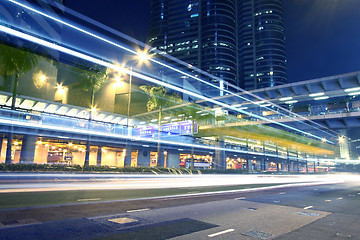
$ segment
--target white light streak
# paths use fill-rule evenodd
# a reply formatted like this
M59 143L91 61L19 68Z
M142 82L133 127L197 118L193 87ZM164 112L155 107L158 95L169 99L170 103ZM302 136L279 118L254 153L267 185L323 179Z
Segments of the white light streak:
M312 137L318 139L322 138L311 134L309 134L301 130L276 121L265 118L261 116L234 108L228 105L192 92L188 90L183 89L144 75L131 71L127 69L125 71L129 74L133 74L134 76L153 83L164 86L169 88L180 92L184 92L188 94L203 100L208 101L213 103L249 115L256 118L270 122L301 133L305 133ZM1 26L1 31L6 32L13 35L39 44L77 57L83 59L87 60L100 65L119 71L121 67L115 65L98 59L75 51L66 48L34 37L14 30L3 26ZM139 55L137 52L122 46L109 40L92 33L61 20L49 15L39 11L26 5L19 3L13 0L8 0L8 1L46 17L93 37L129 52L135 55ZM185 75L218 89L220 89L219 87L206 81L199 78L195 77L188 73L182 71L158 61L154 59L148 59L155 63L177 72ZM225 90L224 91L234 96L252 102L245 98L239 96L229 91ZM265 102L264 100L254 104L260 104Z

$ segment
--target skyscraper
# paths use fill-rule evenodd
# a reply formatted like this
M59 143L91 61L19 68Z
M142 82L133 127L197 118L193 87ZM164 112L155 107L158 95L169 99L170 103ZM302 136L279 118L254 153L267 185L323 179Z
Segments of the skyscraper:
M152 0L150 29L149 34L149 44L165 55L169 54L185 62L201 69L233 85L249 89L278 85L286 82L285 50L282 0L184 0ZM223 84L215 79L209 81Z
M282 0L242 0L238 2L238 12L239 60L239 77L241 80L241 86L246 89L255 89L275 86L287 83L286 72L285 42L284 25L284 13Z

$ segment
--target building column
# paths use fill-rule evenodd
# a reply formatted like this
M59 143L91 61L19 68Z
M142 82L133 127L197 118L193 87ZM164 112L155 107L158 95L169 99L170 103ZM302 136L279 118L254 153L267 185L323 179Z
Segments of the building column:
M265 140L263 143L263 157L261 161L261 165L260 170L265 171L266 171L266 163L265 148Z
M101 166L102 156L102 147L100 146L98 146L97 155L97 166Z
M171 168L179 168L180 166L180 153L178 152L172 151L168 151L167 154L167 166Z
M20 156L20 163L34 163L34 159L36 146L36 136L26 135L24 135L22 143L22 146Z
M277 172L281 171L280 170L279 165L280 159L278 153L278 144L276 144L276 160Z
M150 152L149 148L139 148L138 153L138 163L137 161L138 167L149 167L150 165Z
M299 162L298 151L296 151L296 169L297 167L296 171L299 172Z
M223 137L219 137L221 138L217 139L216 144L217 149L215 151L215 158L216 168L219 169L226 169L226 154L224 149L225 147L225 142ZM218 148L222 148L223 149L218 149Z
M289 149L287 149L287 158L288 172L292 171L291 170L290 167L291 166L290 162L289 153Z
M250 160L249 159L249 152L248 139L246 139L246 152L247 150L246 155L246 160L247 172L250 172L252 167L251 164Z
M132 145L129 143L127 143L125 150L124 166L125 167L130 167L131 165L131 161Z

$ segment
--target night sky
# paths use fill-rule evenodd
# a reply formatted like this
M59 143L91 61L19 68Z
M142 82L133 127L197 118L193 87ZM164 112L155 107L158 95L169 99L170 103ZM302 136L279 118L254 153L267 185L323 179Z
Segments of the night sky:
M360 0L284 0L285 10L286 38L288 66L288 78L289 82L305 80L356 71L360 71ZM142 41L146 40L149 23L150 13L150 0L100 0L87 0L84 6L84 0L66 0L66 5L74 10L79 12L102 23L136 38Z

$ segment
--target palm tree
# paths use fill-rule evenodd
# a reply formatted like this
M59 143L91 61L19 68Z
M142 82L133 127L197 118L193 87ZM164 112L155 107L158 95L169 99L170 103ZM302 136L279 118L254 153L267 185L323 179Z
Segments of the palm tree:
M79 82L75 85L86 91L90 92L90 107L91 109L89 117L88 125L88 129L90 129L90 127L92 119L92 112L95 108L95 93L101 88L108 78L107 70L102 67L98 65L90 65L92 66L82 67L86 70L81 70L79 74ZM90 144L91 138L89 133L88 138L88 140L87 138L85 157L84 167L88 167L89 165L90 149ZM79 68L76 68L75 71L79 71Z
M11 75L15 75L12 92L11 110L15 110L16 97L17 93L18 84L20 79L20 75L30 71L38 62L39 57L36 55L30 52L25 49L18 49L0 44L0 65L3 70L3 76ZM6 164L11 164L11 149L13 134L13 128L9 132L7 142L6 160L5 161Z
M169 93L168 92L166 88L162 86L152 86L144 85L139 88L149 95L149 98L147 104L147 108L148 112L154 111L157 110L159 111L158 118L158 145L157 149L158 157L158 165L162 166L161 165L160 156L161 158L160 149L161 126L162 113L162 109L165 107L173 106L177 104L182 102L182 101L181 97L177 94L173 94ZM164 163L164 166L166 166L166 163Z

